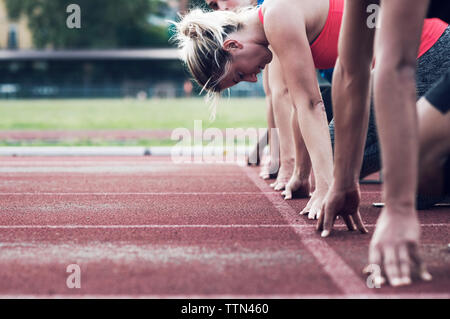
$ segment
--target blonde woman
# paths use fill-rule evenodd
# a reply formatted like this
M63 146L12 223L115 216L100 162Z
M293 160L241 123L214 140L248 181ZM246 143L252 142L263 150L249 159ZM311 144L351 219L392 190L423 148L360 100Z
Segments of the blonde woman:
M266 94L267 108L268 131L269 137L270 155L267 160L263 161L263 165L260 175L263 179L268 179L278 171L277 180L270 185L276 190L280 190L284 189L292 174L294 163L294 141L290 118L292 110L292 106L288 95L287 88L282 76L281 66L275 55L272 61L265 69L263 73L264 85L264 89ZM220 0L205 0L209 7L214 10L234 10L241 7L262 5L263 1L249 0L230 0L226 1ZM275 128L278 128L278 134L271 134Z
M177 24L179 44L184 53L184 59L190 71L200 85L212 95L218 95L222 91L242 81L257 82L257 75L274 57L268 45L279 59L284 80L287 86L289 97L295 109L302 139L298 143L302 143L308 150L296 159L296 173L300 181L307 181L311 164L314 173L316 188L303 213L307 213L311 219L318 216L325 196L332 180L332 151L326 115L316 76L316 68L327 69L334 66L337 58L337 45L343 12L344 0L304 0L300 1L274 0L266 0L260 8L242 11L238 13L230 11L203 12L202 10L194 10L187 15ZM425 24L422 44L419 51L419 60L437 42L448 26L435 21ZM437 66L427 65L427 69L432 76L440 77ZM357 222L362 232L366 230L361 222ZM444 54L437 50L435 54ZM302 145L296 145L300 150Z

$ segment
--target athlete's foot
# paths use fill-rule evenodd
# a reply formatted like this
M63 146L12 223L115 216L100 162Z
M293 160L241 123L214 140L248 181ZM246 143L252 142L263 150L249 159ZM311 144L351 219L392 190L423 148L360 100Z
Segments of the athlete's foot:
M291 160L282 162L280 167L276 181L273 183L269 185L275 189L273 190L279 191L285 189L285 188L289 181L293 173L294 167L294 159Z
M300 213L300 215L308 215L308 219L318 219L320 216L321 211L326 192L320 192L319 190L315 190L306 206Z
M278 161L273 161L269 155L264 155L263 159L262 160L262 165L261 170L259 176L263 179L277 178L278 168Z

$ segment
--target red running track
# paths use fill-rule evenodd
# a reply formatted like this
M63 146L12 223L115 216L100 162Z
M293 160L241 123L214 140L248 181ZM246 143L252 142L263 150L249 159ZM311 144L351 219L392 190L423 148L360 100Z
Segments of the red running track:
M257 178L258 169L227 164L174 164L169 159L145 157L133 158L0 158L0 297L69 297L220 298L322 298L345 297L374 298L450 298L449 208L440 208L419 212L422 229L422 252L434 279L431 283L417 282L412 287L369 289L361 272L367 261L367 248L371 236L347 231L341 224L331 238L323 239L314 231L315 222L298 215L307 200L284 201L279 193L271 190L268 183ZM363 185L361 213L372 234L380 209L372 207L372 202L381 202L380 185ZM77 263L81 270L81 289L69 289L66 284L67 277L66 266Z

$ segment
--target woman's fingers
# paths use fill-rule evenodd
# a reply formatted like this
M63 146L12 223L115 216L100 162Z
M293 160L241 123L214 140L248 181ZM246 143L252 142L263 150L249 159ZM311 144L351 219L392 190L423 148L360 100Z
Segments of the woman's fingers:
M312 199L310 199L307 204L305 208L300 212L300 215L305 215L309 213L312 205Z
M368 276L371 277L372 283L372 287L379 288L383 285L386 281L382 275L380 266L376 264L368 264L363 270L363 274Z
M316 225L316 230L322 232L324 228L324 216L326 215L325 212L326 203L322 204L321 213L318 219L318 221Z
M335 221L337 216L335 210L334 210L329 207L325 207L323 211L324 218L323 226L323 230L321 234L321 237L325 238L329 236L330 235Z
M372 274L374 282L376 286L380 286L385 283L385 279L382 275L381 269L382 261L382 256L381 252L378 247L370 245L369 250L369 264L365 269L365 270L369 268L373 269L376 271Z
M385 246L383 249L384 265L384 269L389 282L394 287L402 285L402 282L400 276L400 271L399 271L397 255L395 250L395 246Z
M383 245L371 246L369 249L369 265L364 268L363 272L366 274L372 274L375 284L383 284L385 281L382 274L384 272L390 284L394 287L412 284L412 272L418 272L421 279L425 281L433 280L431 274L427 271L426 267L419 254L418 249L418 245L415 243L405 243L398 246L388 245ZM373 269L380 269L374 273Z
M358 230L362 233L368 233L368 231L363 222L359 210L357 212L352 215L354 221Z
M416 244L402 244L401 246L395 247L390 246L384 249L384 260L385 270L391 285L395 287L396 286L408 285L412 283L411 276L411 266L415 264L418 269L421 279L429 282L432 278L431 274L428 272L425 265L418 254L418 249Z
M270 175L267 173L260 173L260 175L259 176L263 179L265 180L270 178Z
M283 195L285 200L288 200L292 199L292 193L291 189L289 185L287 185L285 189L281 194Z
M398 249L398 261L399 265L400 275L401 284L403 285L407 285L411 284L411 275L410 266L411 266L409 254L408 249L406 245L401 245Z
M278 182L274 187L275 192L276 191L279 191L285 189L285 186L286 184L282 182Z
M344 215L342 216L345 223L348 229L348 230L352 231L356 230L356 226L355 226L352 218L351 215Z
M407 245L410 256L410 257L415 268L416 272L418 272L420 278L425 281L429 281L432 280L432 276L428 271L426 265L420 256L419 249L418 245L414 243L410 243Z
M295 190L294 183L290 182L288 182L285 187L285 189L282 193L283 196L285 196L284 199L287 200L292 199L292 194Z

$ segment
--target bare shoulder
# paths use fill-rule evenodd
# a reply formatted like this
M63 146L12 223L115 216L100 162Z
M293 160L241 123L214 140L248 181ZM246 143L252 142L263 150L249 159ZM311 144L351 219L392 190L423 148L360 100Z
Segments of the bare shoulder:
M288 41L298 42L299 38L302 34L302 30L306 30L305 24L305 20L300 2L303 1L276 0L267 1L267 7L263 7L264 21L264 29L270 44L274 47L275 51L279 50L277 43L285 45L287 40Z
M299 17L303 16L303 12L306 11L302 9L304 5L303 1L281 0L271 0L265 2L262 8L264 16L264 21L268 23L285 23L287 19L289 23L293 22L295 21L290 21L290 18Z
M295 30L297 34L303 31L311 33L309 36L313 36L322 29L325 20L327 19L329 7L329 0L303 0L299 1L285 0L266 0L263 6L264 21L265 29L268 34L276 32L276 36L280 36L278 32L282 32L287 36L287 30Z

